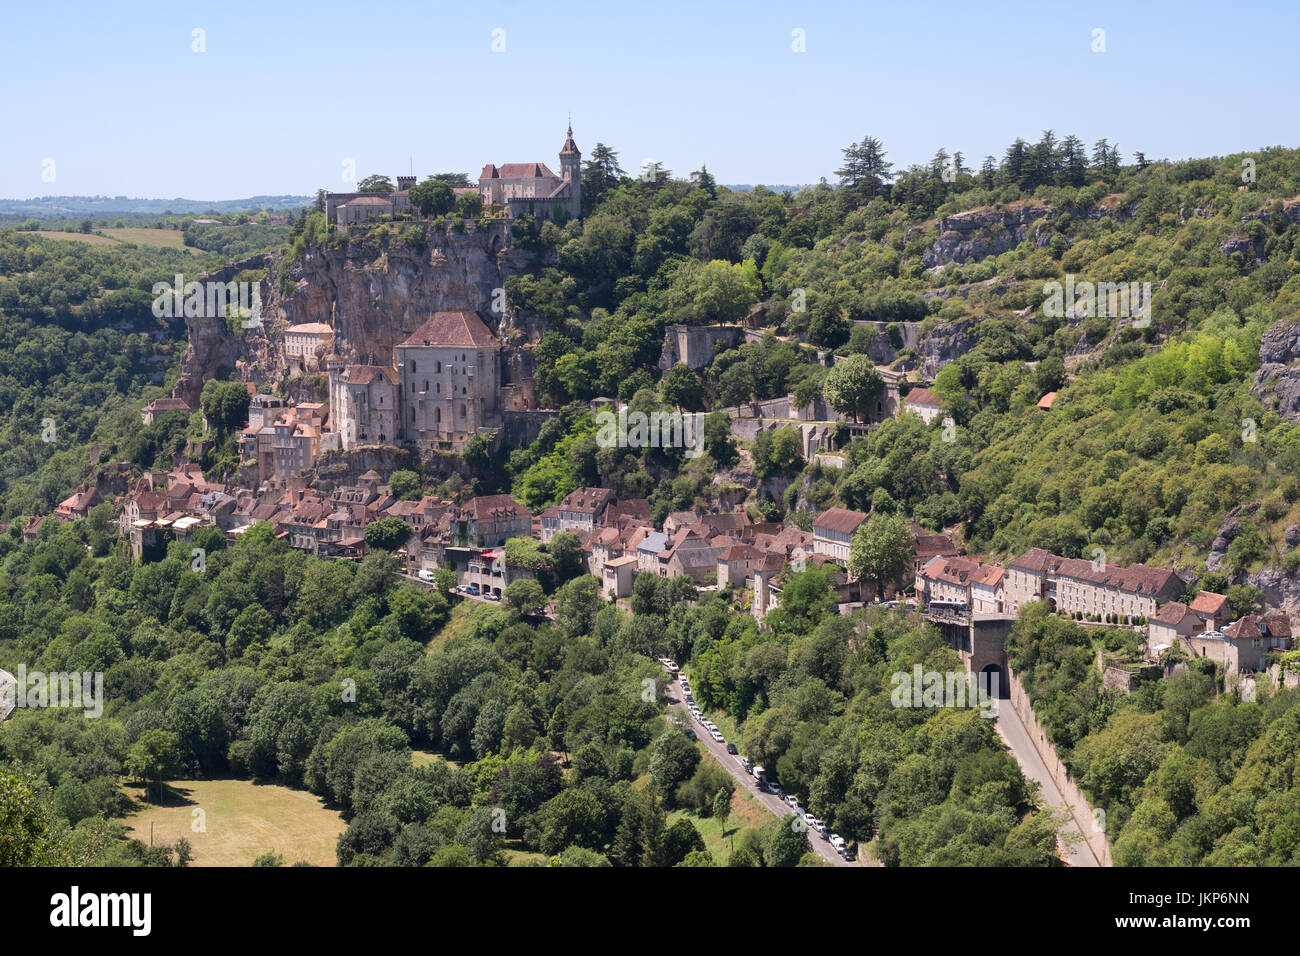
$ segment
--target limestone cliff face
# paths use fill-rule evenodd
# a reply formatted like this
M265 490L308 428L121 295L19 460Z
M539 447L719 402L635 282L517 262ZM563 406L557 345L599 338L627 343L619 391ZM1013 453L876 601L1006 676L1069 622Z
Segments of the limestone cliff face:
M465 232L430 232L423 244L409 240L399 225L381 239L357 237L352 241L308 249L302 260L286 264L282 255L259 256L232 265L208 278L225 280L246 269L268 269L268 278L261 283L262 326L254 329L229 329L224 319L211 317L186 318L190 342L175 395L195 400L205 380L236 371L266 387L280 384L283 365L283 330L292 325L313 322L329 323L335 332L334 351L347 362L385 364L391 361L392 348L438 311L475 310L502 338L504 344L540 335L529 318L513 314L501 293L507 277L533 266L533 254L507 248L507 226L503 220L479 229L471 223ZM492 307L506 303L504 314Z
M412 244L399 235L311 250L288 270L294 291L273 301L275 315L286 326L310 322L325 322L335 329L335 352L349 362L384 364L391 360L391 349L438 311L475 310L493 327L494 290L503 288L507 272L504 224L458 234L433 234L423 246Z
M1251 391L1267 406L1271 406L1291 422L1300 422L1300 322L1287 318L1272 325L1263 334L1260 349L1261 364Z
M185 399L192 408L198 408L203 383L212 378L222 378L244 366L266 363L271 346L264 328L242 329L234 322L238 332L232 332L225 317L218 315L186 316L188 345L182 360L181 373L172 396ZM219 282L228 283L243 271L267 269L270 257L260 254L230 264L222 269L198 278L199 283ZM265 304L269 283L263 280L259 285L259 295Z
M940 219L936 224L936 238L923 254L923 263L928 269L940 268L950 263L978 262L991 255L996 256L1011 250L1031 237L1038 246L1044 246L1050 241L1053 231L1042 226L1030 230L1036 221L1051 218L1062 212L1067 212L1076 219L1096 219L1113 217L1118 220L1126 219L1134 213L1137 204L1114 206L1102 204L1086 209L1062 209L1039 203L1028 202L968 210ZM909 230L908 241L914 236Z

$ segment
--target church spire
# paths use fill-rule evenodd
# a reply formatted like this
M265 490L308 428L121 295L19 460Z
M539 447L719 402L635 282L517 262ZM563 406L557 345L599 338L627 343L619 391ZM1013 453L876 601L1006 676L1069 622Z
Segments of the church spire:
M561 157L569 155L580 155L579 151L574 142L571 124L571 115L570 113L569 123L566 132L566 139L560 152Z

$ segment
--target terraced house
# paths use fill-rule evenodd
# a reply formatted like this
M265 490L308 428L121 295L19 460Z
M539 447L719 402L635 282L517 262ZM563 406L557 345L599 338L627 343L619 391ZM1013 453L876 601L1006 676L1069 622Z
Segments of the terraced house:
M1005 591L1009 614L1018 614L1021 607L1033 601L1046 601L1053 610L1068 614L1095 615L1103 621L1110 615L1121 621L1152 617L1160 606L1181 596L1186 586L1172 571L1136 564L1126 567L1100 563L1078 558L1065 558L1037 548L1031 549L1008 564Z

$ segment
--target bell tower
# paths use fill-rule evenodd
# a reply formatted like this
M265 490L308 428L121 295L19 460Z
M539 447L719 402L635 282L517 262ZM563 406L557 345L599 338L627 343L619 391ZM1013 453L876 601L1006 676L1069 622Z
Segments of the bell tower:
M572 218L581 218L581 154L573 141L571 121L566 133L566 139L559 154L561 169L561 178L569 184L569 213Z

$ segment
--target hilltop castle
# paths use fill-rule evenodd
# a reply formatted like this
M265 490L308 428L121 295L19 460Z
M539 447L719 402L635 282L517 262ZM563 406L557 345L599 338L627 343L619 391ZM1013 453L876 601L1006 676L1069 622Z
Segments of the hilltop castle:
M542 162L486 164L480 174L477 190L485 208L492 206L504 207L510 219L527 213L541 219L558 220L573 219L581 217L581 154L575 143L570 125L559 155L561 173L557 175ZM413 211L408 192L418 182L415 176L397 176L397 190L390 193L327 193L325 200L327 220L339 225L360 224L382 216L409 213ZM455 193L473 192L474 186L456 188Z

